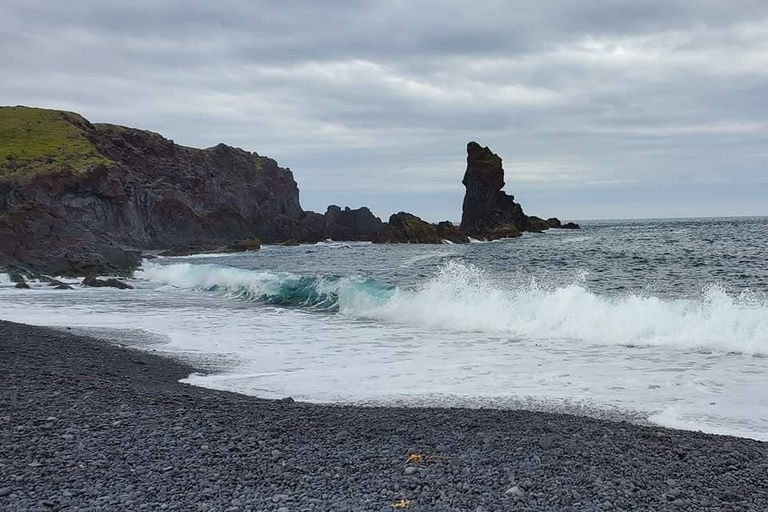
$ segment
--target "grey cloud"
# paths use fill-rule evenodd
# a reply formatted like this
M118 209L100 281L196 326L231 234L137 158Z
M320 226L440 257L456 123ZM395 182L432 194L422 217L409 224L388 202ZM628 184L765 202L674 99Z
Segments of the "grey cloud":
M768 3L753 1L536 1L342 1L338 2L229 0L214 3L174 0L22 2L0 0L0 48L5 66L0 78L1 102L77 110L93 120L128 124L158 131L184 144L207 146L223 141L273 156L296 172L305 206L321 208L328 203L370 203L382 216L404 208L437 219L458 217L465 143L476 138L505 157L508 187L526 206L574 217L622 217L622 205L641 204L652 190L675 190L679 197L655 193L672 210L685 203L693 216L716 213L707 188L719 183L722 202L743 213L742 202L757 213L768 213L747 190L765 190L768 134Z

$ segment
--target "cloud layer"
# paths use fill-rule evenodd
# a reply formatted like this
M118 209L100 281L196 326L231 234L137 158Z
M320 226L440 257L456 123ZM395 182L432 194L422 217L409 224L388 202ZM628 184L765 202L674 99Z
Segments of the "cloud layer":
M460 1L227 1L135 0L129 3L76 0L64 2L0 0L1 102L78 110L91 120L132 125L158 131L180 143L206 147L222 141L272 156L296 172L305 208L323 209L328 203L369 204L382 216L404 208L433 220L459 218L466 142L477 139L504 157L508 187L531 213L572 218L768 214L768 3L757 1L561 1L515 2L490 0Z

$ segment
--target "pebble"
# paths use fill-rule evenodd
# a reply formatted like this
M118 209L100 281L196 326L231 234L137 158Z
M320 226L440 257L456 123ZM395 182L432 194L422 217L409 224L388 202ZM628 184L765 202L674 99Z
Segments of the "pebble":
M550 436L546 436L539 441L539 444L542 449L547 450L551 448L554 444L555 440L554 437Z
M5 497L11 494L12 490L12 489L8 487L3 487L5 488L0 488L0 497Z
M505 491L505 495L509 496L518 497L523 497L525 494L525 492L517 486L513 486Z
M405 476L406 475L411 475L415 474L418 470L419 469L414 466L409 466L404 469Z

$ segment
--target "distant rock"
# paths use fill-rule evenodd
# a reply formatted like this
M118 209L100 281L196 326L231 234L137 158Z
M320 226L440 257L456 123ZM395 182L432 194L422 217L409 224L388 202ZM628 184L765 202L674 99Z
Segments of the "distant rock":
M88 287L111 287L119 289L133 289L133 286L113 278L111 278L104 280L99 279L94 276L89 276L82 281L82 285Z
M578 224L571 222L564 224L557 218L553 217L548 219L546 221L550 228L559 229L580 229L580 226Z
M233 253L253 251L257 251L261 249L261 241L257 239L248 239L226 246L220 246L208 244L197 243L186 245L182 245L159 253L160 256L167 257L189 256L199 254Z
M298 241L294 239L290 239L282 243L281 245L288 247L298 246L300 245Z
M384 244L404 243L423 244L440 244L444 241L438 234L436 226L425 221L414 215L404 212L400 212L391 216L387 225L384 229L373 238L373 243Z
M215 253L221 247L217 246L204 244L190 244L186 245L182 245L160 252L158 256L167 257L172 257L189 256L198 254Z
M224 247L222 252L243 252L256 251L260 250L262 244L260 240L254 238L250 238L225 247Z
M9 278L12 283L24 283L25 281L24 277L23 276L20 272L16 271L9 271L8 274Z
M469 237L465 234L461 232L459 228L449 221L442 221L436 225L437 236L444 241L448 241L455 244L469 243Z
M535 232L541 232L546 230L550 227L548 222L538 217L534 216L528 216L525 228L526 231Z
M562 227L562 223L561 222L558 218L554 217L550 218L546 221L549 227L557 229Z
M53 289L58 290L72 290L73 288L69 285L63 283L54 286Z
M493 239L517 236L528 227L527 217L521 206L514 201L514 197L503 192L504 182L504 171L502 165L502 159L487 147L483 147L475 142L470 142L467 147L467 168L462 182L466 188L460 229L469 236L484 239Z
M330 204L324 216L326 230L329 238L336 241L365 241L372 240L374 236L381 232L385 228L385 224L366 207L362 207L357 209L351 209L346 206L343 210L338 206Z
M19 282L15 284L15 288L20 289L30 289L30 286L25 282Z

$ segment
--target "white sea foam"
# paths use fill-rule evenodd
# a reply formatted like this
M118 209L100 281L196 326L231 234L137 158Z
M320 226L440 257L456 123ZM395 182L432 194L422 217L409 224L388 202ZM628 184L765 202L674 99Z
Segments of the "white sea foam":
M718 286L709 286L696 297L672 300L640 295L605 296L590 292L579 278L568 286L550 287L535 283L503 283L495 280L479 269L459 262L448 262L435 277L415 289L389 289L359 278L303 278L294 274L247 270L213 265L146 265L143 275L149 280L182 288L221 291L245 298L289 305L328 306L332 303L342 315L435 330L497 334L556 343L582 343L606 345L657 346L685 350L701 349L752 354L768 354L768 301L763 294L742 293L734 297Z
M82 288L65 295L46 286L25 294L9 288L0 289L0 318L27 323L120 330L141 328L168 343L152 345L153 350L238 363L222 373L192 377L190 383L267 397L293 396L297 399L322 402L401 403L431 405L493 404L529 408L533 404L584 404L585 415L604 410L635 411L630 418L640 417L664 425L768 439L768 399L763 391L768 358L728 353L736 345L744 346L744 338L735 338L726 351L685 350L680 340L692 335L697 321L743 326L733 332L745 332L757 340L752 308L760 312L762 302L723 297L718 291L680 302L637 296L611 298L592 294L578 280L566 287L500 282L467 265L453 263L415 290L394 289L359 278L313 277L210 265L148 263L133 293L101 288ZM635 340L633 348L613 343L597 323L601 314L616 332ZM666 343L651 328L653 314L669 324ZM610 318L621 313L629 323L633 308L647 310L635 319L648 333L633 324L621 328L621 320ZM722 317L716 323L710 308L724 302ZM319 314L305 306L329 308L335 304L334 314ZM657 346L639 346L638 339L660 339ZM553 337L551 333L569 333L571 337ZM533 324L525 331L525 320Z

